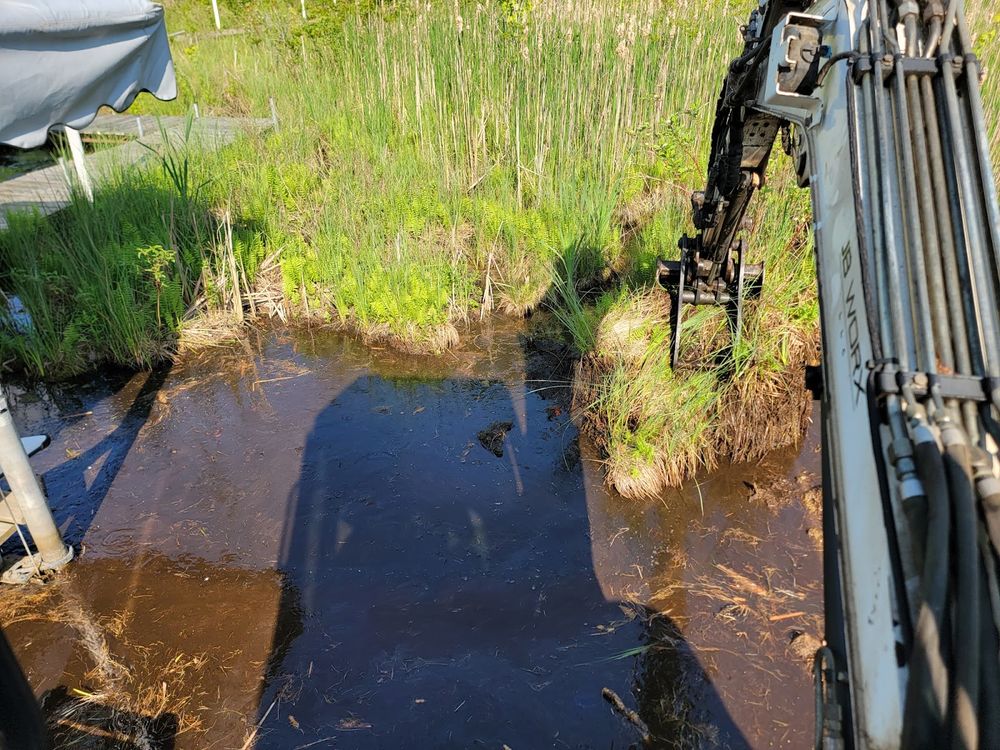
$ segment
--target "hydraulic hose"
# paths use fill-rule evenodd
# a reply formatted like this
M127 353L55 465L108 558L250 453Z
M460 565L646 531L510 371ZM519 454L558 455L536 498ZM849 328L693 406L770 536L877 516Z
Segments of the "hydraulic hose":
M899 220L895 207L899 205L899 188L892 176L896 173L895 155L896 151L890 118L892 107L886 88L882 66L875 65L873 90L877 150L880 167L878 171L880 200L884 208L882 217L885 259L883 265L886 274L887 288L887 304L889 308L893 346L885 346L886 353L892 352L901 368L906 369L910 366L910 353L912 345L912 330L906 325L907 315L904 311L904 300L907 296L903 287L900 271L900 261L902 254L901 241L902 233L896 224ZM873 57L878 58L886 54L883 30L880 23L874 23L870 26Z
M940 41L943 27L941 18L933 18L930 22L930 29L929 38L925 47L924 57L928 58L932 58L937 49L938 45Z
M941 431L946 450L944 459L952 502L955 528L955 570L956 584L954 632L955 650L952 701L952 715L953 723L951 745L955 750L974 750L979 747L979 724L977 714L980 695L980 570L976 505L973 491L971 461L968 444L956 427L952 425Z
M972 360L968 329L966 323L964 293L958 266L952 209L948 199L948 186L940 128L938 122L938 107L931 79L923 75L920 80L920 92L927 138L927 164L931 179L931 193L938 232L938 245L941 258L941 285L945 292L952 348L956 373L972 375ZM968 434L975 434L977 412L974 404L965 401L961 408L964 425Z
M926 548L929 519L929 503L926 491L916 496L904 497L902 503L903 510L907 520L911 537L911 550L914 567L923 572L926 559ZM925 487L922 476L920 486ZM924 598L923 592L921 592L921 603Z
M985 220L974 174L976 167L969 152L968 131L972 126L966 117L958 97L957 84L957 72L952 64L944 64L942 77L946 111L951 125L950 132L953 148L953 156L962 196L967 210L965 226L969 241L971 260L978 272L972 275L973 288L979 301L976 318L981 331L987 374L996 377L1000 371L1000 333L996 319L997 310L987 302L995 299L996 291L988 272L992 265L992 258L985 252L988 241L984 227Z
M929 147L922 99L916 77L911 76L906 79L906 94L909 104L908 108L916 169L916 198L922 230L924 256L923 281L928 289L930 310L937 349L937 358L941 366L947 370L955 370L955 359L944 285L938 282L943 278L943 268L939 238L939 232L929 164Z
M913 148L910 138L904 136L900 139L901 151L901 168L905 193L914 199L904 201L905 238L904 253L911 291L911 319L914 325L918 366L925 372L936 372L937 355L931 313L931 306L925 264L924 236L922 230L917 202L918 193ZM912 127L904 81L905 75L902 58L898 58L895 66L894 85L896 98L895 105L898 132L905 133Z
M985 372L985 355L978 325L975 300L971 292L974 283L972 269L970 265L968 242L963 227L963 217L962 186L953 148L942 149L942 160L939 164L943 170L947 187L944 193L950 205L953 252L951 256L955 263L958 281L952 291L961 304L961 314L966 322L968 348L971 360L971 372ZM940 96L934 105L939 109L939 125L944 141L952 144L956 136L954 128L960 125L947 114L940 101L946 97L945 86L942 81L937 88ZM954 282L946 279L950 286ZM975 434L973 429L968 434Z
M942 640L948 639L943 620L948 595L950 520L948 479L942 455L928 428L924 426L914 430L919 441L914 446L917 470L926 493L928 510L924 559L921 579L919 611L915 631L906 696L903 747L943 747L946 741L946 720L948 713L949 678L947 665L943 657Z
M996 584L995 576L990 576L988 570L984 570L980 583L981 611L981 642L980 653L982 657L979 713L980 744L982 748L1000 748L1000 642L995 623L995 613L990 603L991 599L989 587ZM984 532L980 532L980 561L983 567L994 566L993 553Z
M861 201L865 216L874 271L879 328L878 335L880 355L883 359L894 355L892 320L892 313L889 303L888 279L885 254L882 250L885 246L882 215L885 210L882 201L869 199ZM877 145L875 125L870 117L864 117L862 123L864 150L866 154L873 155L877 153ZM867 178L872 194L877 195L880 184L880 162L874 158L867 158ZM870 112L875 108L874 99L875 93L866 85L862 90L863 111ZM866 34L862 35L860 47L861 53L871 55L871 44ZM857 104L854 99L848 99L853 103Z

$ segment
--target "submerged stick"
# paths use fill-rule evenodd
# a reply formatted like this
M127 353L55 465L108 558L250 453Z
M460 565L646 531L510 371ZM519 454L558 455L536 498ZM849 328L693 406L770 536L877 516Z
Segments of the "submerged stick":
M276 698L270 705L264 715L256 725L248 736L241 750L249 750L253 745L260 729L277 702Z
M793 611L795 612L783 613L785 614L774 615L768 618L770 622L774 623L793 618L804 616L807 614L805 611Z
M652 739L647 726L643 721L637 712L627 707L619 696L614 691L606 687L602 689L602 697L611 705L613 709L638 730L641 736L641 740L644 746L651 746Z

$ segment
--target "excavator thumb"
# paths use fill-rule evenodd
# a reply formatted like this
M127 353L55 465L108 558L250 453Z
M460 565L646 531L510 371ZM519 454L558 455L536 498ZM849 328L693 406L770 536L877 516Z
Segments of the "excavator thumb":
M684 305L718 305L726 308L732 336L730 351L735 350L740 341L743 325L743 306L745 300L759 298L764 280L764 268L762 264L750 264L746 262L746 242L741 239L733 242L727 259L713 280L713 264L702 259L702 234L694 238L684 235L679 242L680 259L667 261L659 260L657 266L657 282L671 294L671 323L672 329L670 359L672 368L676 369L678 362Z

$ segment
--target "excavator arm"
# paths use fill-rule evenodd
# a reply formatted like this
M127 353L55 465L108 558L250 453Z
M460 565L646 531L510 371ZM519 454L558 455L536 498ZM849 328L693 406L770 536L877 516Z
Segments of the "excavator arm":
M1000 542L1000 476L997 455L1000 396L1000 220L980 89L981 74L961 0L827 0L814 3L762 2L744 29L745 51L730 66L717 107L706 190L693 196L695 236L682 238L680 260L659 263L659 280L674 296L674 357L684 304L725 304L737 338L744 299L767 291L761 268L744 262L743 213L760 183L778 132L793 159L800 183L811 191L823 352L820 385L824 443L824 559L826 590L826 642L816 657L817 748L1000 748L1000 590L997 585Z
M725 306L729 312L734 341L738 339L742 325L742 304L744 296L757 297L763 284L763 266L745 263L746 244L737 236L744 225L744 216L754 194L763 184L768 163L779 131L788 124L785 118L757 109L754 105L771 49L773 29L788 13L808 3L786 1L761 6L742 29L745 46L743 53L731 63L718 99L712 133L707 186L692 196L693 222L698 234L680 238L680 259L659 262L657 272L660 283L674 292L673 329L671 360L673 367L677 365L683 304ZM793 73L799 78L808 74L807 66L799 66ZM817 63L819 58L817 43L810 52Z

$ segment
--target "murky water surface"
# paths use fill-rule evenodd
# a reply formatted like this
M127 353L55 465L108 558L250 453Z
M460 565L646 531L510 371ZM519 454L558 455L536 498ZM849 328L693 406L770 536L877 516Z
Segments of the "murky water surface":
M645 504L623 500L603 487L600 463L570 421L558 358L526 343L519 328L504 325L472 335L462 349L437 360L402 358L330 333L267 333L253 352L218 351L160 372L30 391L17 397L16 414L26 431L52 433L53 446L37 458L61 525L83 554L49 590L29 589L37 604L7 616L7 632L38 694L72 699L117 691L134 695L137 714L166 716L167 747L244 749L255 732L257 748L622 748L639 745L641 731L601 698L608 687L646 723L655 747L807 747L812 739L812 690L803 645L819 633L822 602L815 520L802 501L815 500L816 443L774 455L755 466L729 467ZM499 430L499 458L476 437L493 426ZM94 669L104 652L118 667Z

